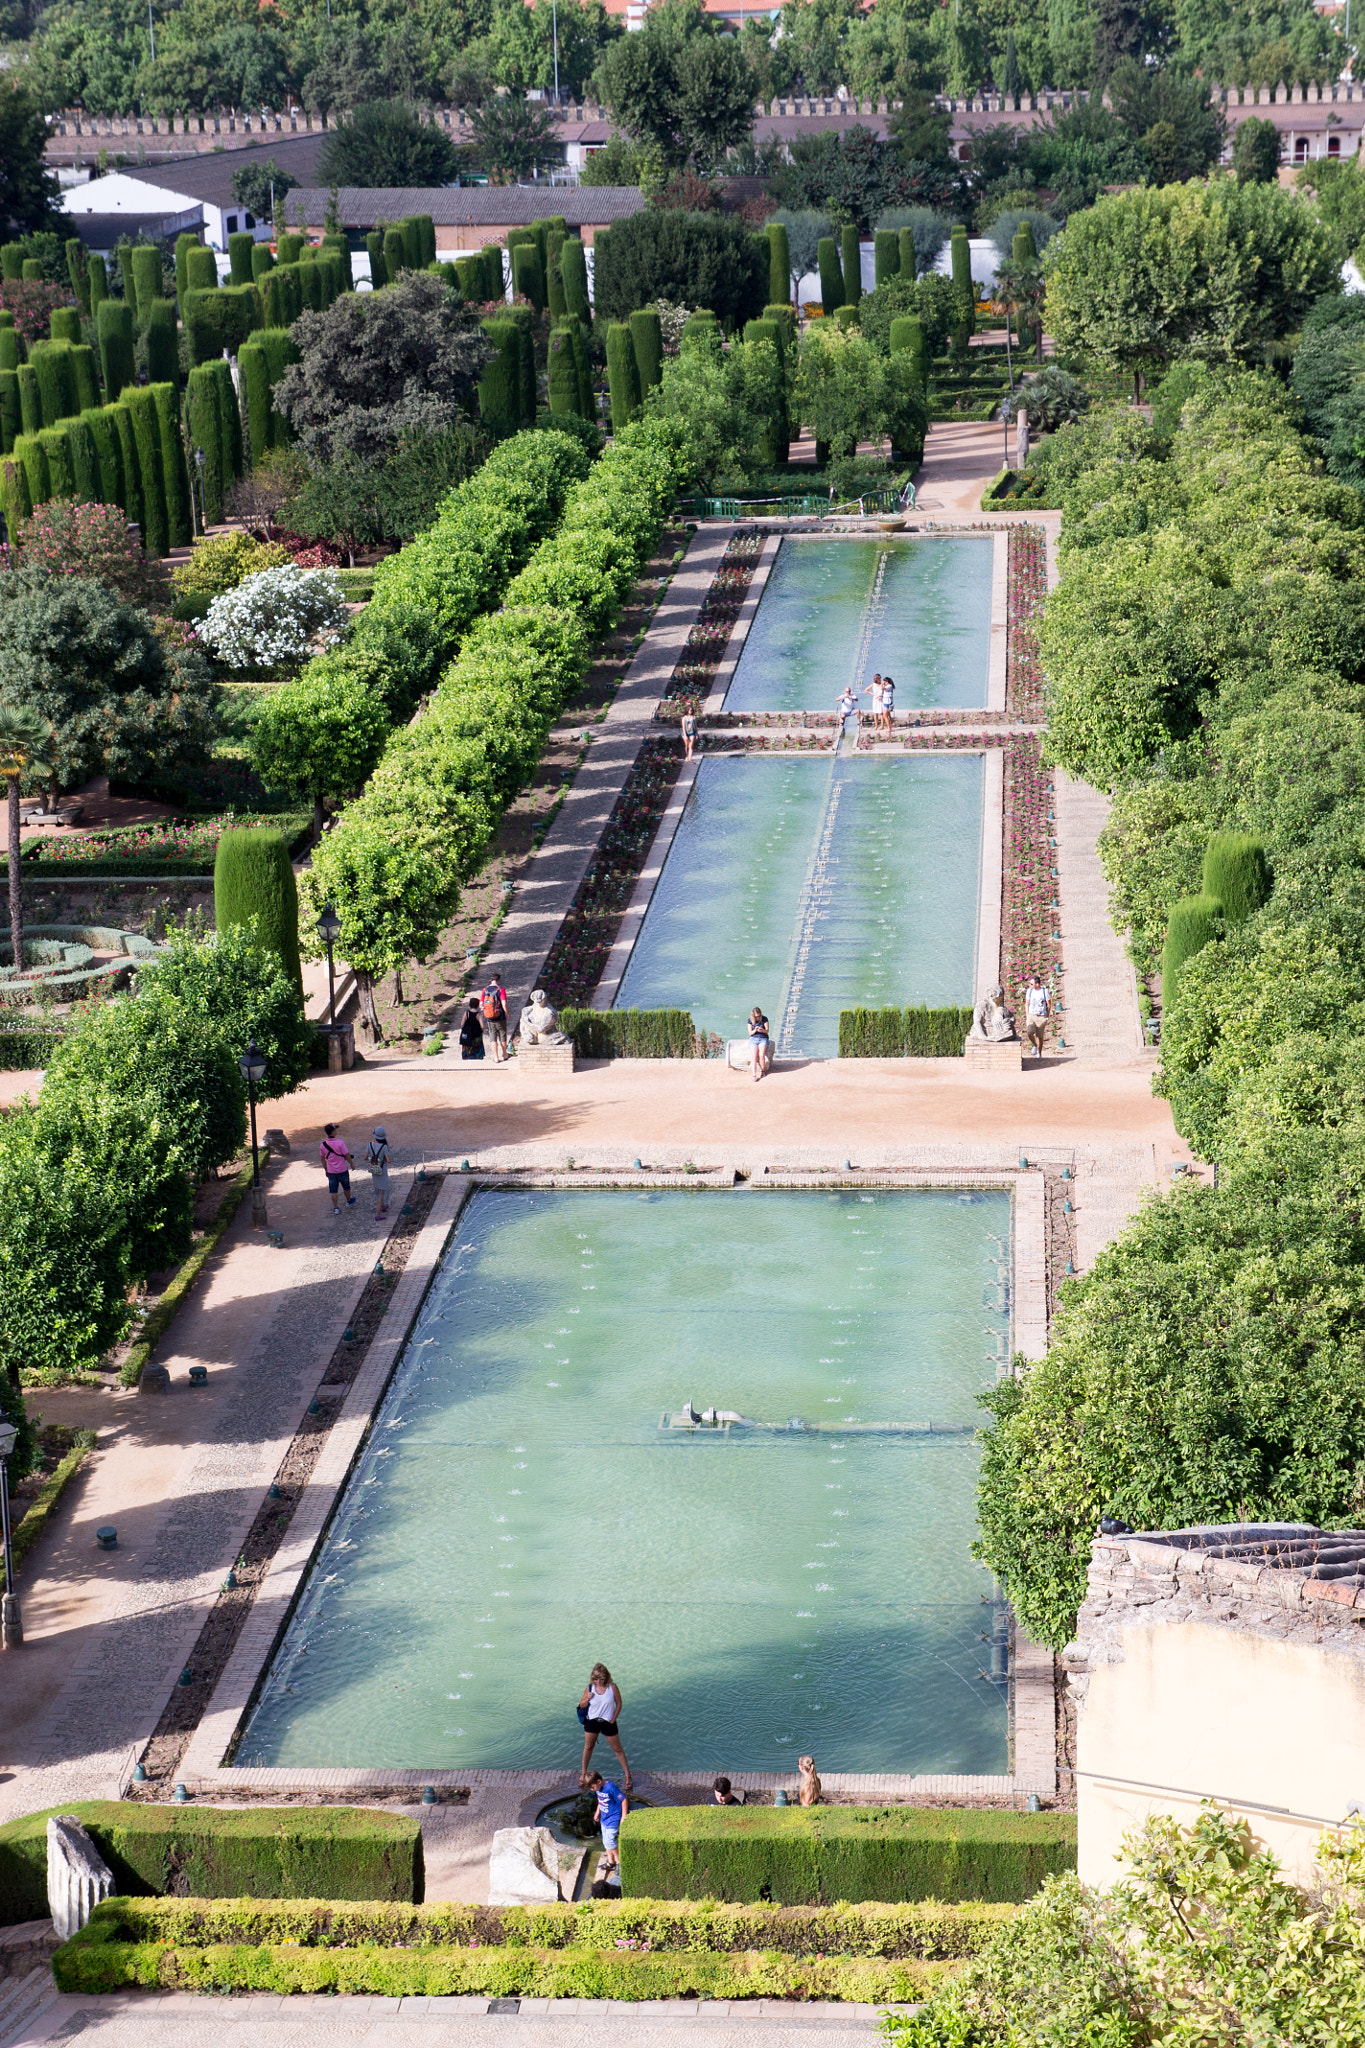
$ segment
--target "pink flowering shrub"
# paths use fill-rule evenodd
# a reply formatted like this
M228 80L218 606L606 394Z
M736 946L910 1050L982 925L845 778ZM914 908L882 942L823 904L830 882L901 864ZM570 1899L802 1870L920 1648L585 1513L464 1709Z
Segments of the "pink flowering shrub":
M0 306L14 314L14 326L27 344L48 337L51 314L57 308L75 307L76 301L70 287L45 280L24 280L0 279Z
M148 557L139 538L129 527L125 512L116 505L57 498L43 502L20 528L11 566L40 567L52 573L95 579L106 585L123 601L147 608L163 608L169 603L170 585L166 572L158 559Z

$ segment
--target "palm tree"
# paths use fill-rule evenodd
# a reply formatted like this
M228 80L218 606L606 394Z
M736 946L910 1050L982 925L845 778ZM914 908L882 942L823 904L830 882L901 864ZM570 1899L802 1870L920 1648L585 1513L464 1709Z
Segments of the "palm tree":
M1012 256L998 269L993 289L994 296L1006 312L1007 350L1010 313L1029 320L1035 331L1038 361L1042 363L1042 318L1046 287L1042 266L1034 259Z
M10 926L15 970L22 968L22 906L20 868L20 782L27 775L50 766L47 756L53 734L48 722L37 714L20 708L0 708L0 776L6 780L8 801L8 846Z

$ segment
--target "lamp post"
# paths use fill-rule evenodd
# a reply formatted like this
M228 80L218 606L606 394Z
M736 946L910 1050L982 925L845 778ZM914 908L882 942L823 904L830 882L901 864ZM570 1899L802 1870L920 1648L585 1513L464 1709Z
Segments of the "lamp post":
M318 928L324 938L327 956L329 989L329 1033L336 1034L333 945L341 929L341 922L333 905L329 903L325 906L318 919Z
M266 1227L267 1215L265 1196L260 1182L256 1124L256 1085L265 1077L267 1062L252 1038L239 1061L239 1068L248 1086L252 1156L252 1223L254 1227Z
M208 529L204 483L205 452L202 446L196 445L194 451L194 459L198 474L200 502L200 519L201 531L206 537Z
M0 1421L0 1524L3 1534L3 1551L5 1575L5 1591L0 1600L0 1648L16 1648L22 1645L23 1635L19 1601L14 1586L7 1464L16 1444L18 1432L16 1425Z

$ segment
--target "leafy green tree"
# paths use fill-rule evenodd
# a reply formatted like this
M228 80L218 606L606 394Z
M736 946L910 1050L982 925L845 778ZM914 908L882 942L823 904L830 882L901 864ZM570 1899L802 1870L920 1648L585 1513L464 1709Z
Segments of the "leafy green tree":
M1361 432L1362 406L1365 401L1365 297L1360 294L1329 295L1317 302L1305 319L1291 372L1291 387L1302 405L1309 428L1321 444L1332 473L1359 489L1365 486L1365 433Z
M408 429L444 430L469 409L481 370L492 353L473 316L438 276L411 272L381 292L367 295L344 293L323 313L304 312L291 329L302 360L289 366L274 387L273 400L314 460L327 463L346 453L370 460L394 446Z
M891 437L896 447L909 450L923 441L927 419L922 396L907 359L880 355L863 334L821 322L811 326L801 341L792 391L792 410L834 460L852 458L860 440Z
M497 183L515 183L530 176L540 166L553 158L559 140L551 114L542 103L511 93L501 96L494 94L471 111L469 117L476 155Z
M590 151L580 173L580 184L589 187L607 187L639 185L649 160L647 151L638 144L621 135L613 135L603 147Z
M722 479L743 478L773 464L762 457L785 403L784 378L779 356L771 341L736 342L726 351L686 344L679 356L665 360L662 385L647 395L647 412L677 420L689 439L691 480L708 489Z
M955 200L959 188L955 175L942 165L907 162L895 141L883 141L872 129L850 122L846 128L792 140L789 163L770 180L770 189L783 207L831 213L866 232L891 209L917 206L946 207Z
M391 972L401 997L401 971L410 959L429 959L458 902L459 883L424 840L398 830L396 816L363 801L349 808L338 826L317 845L311 867L303 873L301 893L307 915L301 937L307 957L320 957L323 949L314 924L325 903L332 901L342 922L341 946L347 963L355 973L361 1011L376 1042L382 1042L383 1034L374 999L374 984Z
M1318 216L1332 234L1334 251L1343 262L1365 243L1365 177L1360 170L1357 158L1323 158L1305 165L1296 175L1296 187L1313 195Z
M272 222L287 193L298 186L299 180L291 173L281 168L271 156L263 160L246 163L234 170L231 179L231 194L234 201L251 213L258 222Z
M320 664L310 664L298 678L272 694L262 707L252 733L252 758L263 784L309 801L312 806L315 838L321 836L327 798L339 799L363 786L379 758L392 725L382 700L352 671L327 670Z
M325 185L368 187L423 187L445 185L454 179L459 162L457 149L446 132L423 118L415 106L401 100L358 104L343 125L328 135L319 162L318 178Z
M47 129L39 101L34 97L21 71L12 68L0 78L0 232L5 240L36 230L50 229L57 224L59 199L56 175L45 166Z
M533 0L529 6L521 0L497 0L486 46L492 77L515 94L536 88L549 94L557 85L561 95L582 98L604 49L623 32L623 22L608 14L601 0L581 0L560 10L549 0Z
M598 319L628 319L631 312L662 299L714 312L718 318L736 323L759 316L766 301L768 281L768 247L734 216L682 212L671 209L647 209L614 224L605 245L599 244L595 276L595 302Z
M156 959L139 969L138 988L197 1017L213 1028L235 1058L253 1038L266 1060L269 1092L272 1099L294 1092L309 1076L314 1033L305 1016L298 984L278 955L260 946L248 926L236 924L219 931L180 930L169 935Z
M681 167L690 161L705 172L723 163L727 150L749 137L755 88L747 59L735 38L721 35L699 0L662 0L647 10L640 30L611 44L601 62L597 78L607 106L629 135L652 148L665 168Z
M1268 183L1276 179L1283 152L1282 136L1272 120L1252 118L1239 123L1233 138L1233 165L1239 183Z
M1156 182L1165 184L1203 175L1217 162L1225 138L1222 114L1212 106L1209 84L1168 65L1154 69L1129 57L1116 65L1108 81L1108 93L1118 120L1148 157Z

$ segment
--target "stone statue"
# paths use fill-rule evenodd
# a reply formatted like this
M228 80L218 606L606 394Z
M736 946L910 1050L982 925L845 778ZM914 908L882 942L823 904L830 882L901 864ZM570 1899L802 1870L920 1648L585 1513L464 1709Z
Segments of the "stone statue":
M521 1044L527 1046L564 1046L572 1043L568 1035L559 1030L559 1014L548 1001L544 990L532 991L529 1003L522 1011L518 1036Z
M113 1893L113 1878L86 1829L75 1816L54 1816L47 1820L47 1886L49 1907L57 1935L64 1943L85 1926L94 1907Z
M982 997L975 1007L972 1026L968 1035L971 1040L995 1042L1009 1042L1017 1039L1014 1013L1004 1006L1004 986L996 985Z

